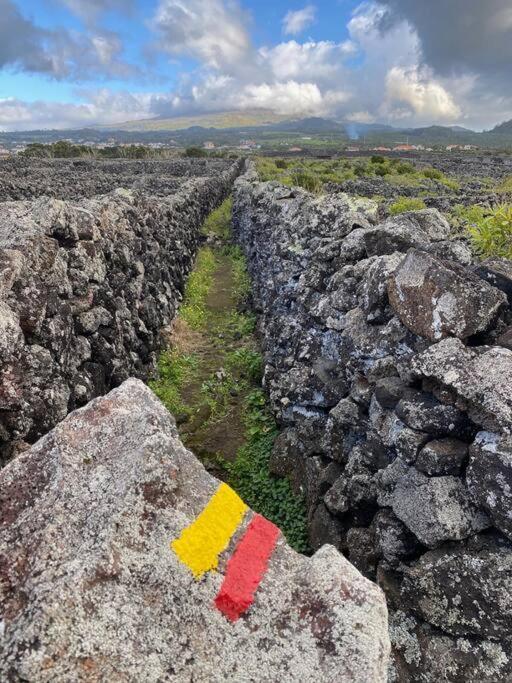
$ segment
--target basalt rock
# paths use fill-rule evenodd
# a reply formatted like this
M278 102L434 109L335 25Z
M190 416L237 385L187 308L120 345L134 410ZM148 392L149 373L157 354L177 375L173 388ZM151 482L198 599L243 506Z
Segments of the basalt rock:
M505 306L506 298L502 292L464 269L460 265L453 262L442 261L422 251L410 250L406 257L389 279L388 293L391 305L402 322L413 332L434 341L449 336L454 336L464 339L488 330L494 323L501 309Z
M200 240L199 229L205 217L227 194L240 169L240 162L215 166L217 177L209 177L208 166L202 167L204 177L182 179L179 189L171 185L166 196L156 196L136 190L116 189L109 194L75 201L41 197L28 201L0 202L0 459L5 460L49 430L70 411L133 376L146 379L155 369L156 353L161 345L161 331L173 319ZM99 172L101 178L115 186L119 175L108 176L108 162ZM50 170L56 173L75 166L55 163ZM139 167L153 177L151 164ZM182 165L182 170L192 172L193 166Z
M8 464L0 474L0 556L2 635L1 680L63 683L69 681L268 681L385 682L389 648L386 604L379 588L366 579L331 546L324 546L310 558L299 555L279 536L251 606L234 624L214 605L230 556L254 515L249 509L228 546L221 556L218 571L209 571L199 582L170 545L205 507L220 485L180 442L172 417L140 380L129 380L117 389L74 412L32 448Z
M378 580L386 592L394 614L391 632L395 654L389 680L397 683L478 682L499 683L510 680L512 644L508 601L510 514L512 475L507 461L512 422L512 350L495 344L507 339L511 316L504 281L474 269L466 242L451 238L447 221L436 211L413 212L381 221L360 205L356 215L345 195L335 193L317 197L272 183L260 183L251 171L236 182L234 197L234 232L248 259L265 360L264 386L268 389L274 414L289 436L277 440L272 458L273 469L290 476L295 490L306 493L311 546L316 548L326 541L334 544L366 574ZM491 604L499 604L502 614L493 621Z

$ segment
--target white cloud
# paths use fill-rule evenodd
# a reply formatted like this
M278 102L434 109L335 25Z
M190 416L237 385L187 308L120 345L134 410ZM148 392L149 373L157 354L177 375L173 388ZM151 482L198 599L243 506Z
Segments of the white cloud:
M355 51L355 46L350 40L337 44L330 41L310 41L301 44L293 40L279 44L272 48L261 48L259 52L260 64L269 68L274 76L280 80L290 79L311 80L318 82L326 81L334 82L336 78L341 78L344 70L343 63L344 59Z
M390 114L393 119L394 105L398 104L399 119L403 117L403 105L408 106L410 115L415 115L421 121L454 121L459 119L462 113L460 108L455 102L452 97L442 85L434 79L432 73L425 68L421 70L416 67L407 68L399 67L392 67L388 73L386 79L386 103L390 108Z
M219 68L245 58L250 46L250 42L244 21L244 17L238 5L231 0L165 0L160 0L152 25L160 37L160 48L173 55L188 55L198 59L207 66Z
M297 35L301 33L315 21L316 9L314 5L308 5L301 9L296 11L288 11L283 20L283 33L287 35Z
M16 98L8 98L0 99L0 129L17 130L27 130L41 128L59 129L64 128L78 128L98 123L114 124L130 120L150 117L152 113L152 95L135 95L128 93L115 93L105 89L90 93L88 102L76 104L70 103L39 101L25 102Z

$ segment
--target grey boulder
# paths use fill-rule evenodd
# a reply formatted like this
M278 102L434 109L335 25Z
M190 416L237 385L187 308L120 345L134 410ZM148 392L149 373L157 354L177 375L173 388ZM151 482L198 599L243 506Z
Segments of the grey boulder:
M491 328L500 312L507 302L505 294L471 273L455 262L443 261L417 249L411 249L388 281L388 296L392 307L405 326L414 333L433 341L450 336L466 339L478 333L484 332Z
M300 556L279 537L252 607L234 624L212 605L223 579L226 562L252 515L248 510L227 551L220 558L219 569L197 581L169 546L200 513L220 485L181 443L171 416L142 382L130 379L119 388L70 415L29 450L8 464L0 474L0 571L2 578L0 604L3 635L0 679L38 682L99 681L293 681L300 680L362 682L385 681L389 648L386 605L381 589L367 580L334 548L326 545L311 558Z

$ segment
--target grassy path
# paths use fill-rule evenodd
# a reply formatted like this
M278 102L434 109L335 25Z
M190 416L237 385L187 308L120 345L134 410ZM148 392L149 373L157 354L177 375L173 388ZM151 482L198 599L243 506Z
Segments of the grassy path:
M227 201L211 214L203 228L207 243L199 251L194 269L189 278L180 311L169 332L169 348L161 354L159 365L159 377L149 384L176 419L182 440L201 460L209 471L235 488L250 506L280 526L290 543L299 551L307 551L306 519L303 501L294 495L287 480L276 478L269 474L268 463L277 429L268 409L261 385L262 361L254 333L255 321L254 315L243 308L251 287L243 255L231 242L231 201Z

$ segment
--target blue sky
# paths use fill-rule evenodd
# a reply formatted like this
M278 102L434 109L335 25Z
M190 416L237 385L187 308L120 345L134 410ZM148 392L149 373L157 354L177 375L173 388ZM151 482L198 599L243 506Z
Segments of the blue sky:
M380 121L397 125L457 124L483 128L512 116L512 8L510 0L400 0L312 0L308 2L237 0L0 0L0 128L9 130L39 127L78 127L98 122L114 122L156 116L174 116L235 109L266 108L291 117L318 115L353 121Z

